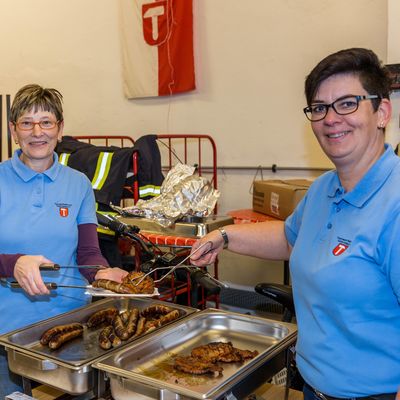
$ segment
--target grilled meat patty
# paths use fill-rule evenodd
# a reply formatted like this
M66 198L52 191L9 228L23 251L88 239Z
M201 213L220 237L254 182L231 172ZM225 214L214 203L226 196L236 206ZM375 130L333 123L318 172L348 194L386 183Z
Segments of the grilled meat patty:
M258 351L242 350L234 347L231 342L211 342L211 343L201 346L193 348L190 356L180 356L175 359L174 368L180 371L196 375L219 372L221 376L223 368L216 363L221 362L227 363L240 362L253 358L258 355Z
M174 368L178 370L183 372L192 374L199 375L210 373L218 373L218 375L222 375L223 368L211 362L202 360L195 357L189 356L180 356L175 358Z

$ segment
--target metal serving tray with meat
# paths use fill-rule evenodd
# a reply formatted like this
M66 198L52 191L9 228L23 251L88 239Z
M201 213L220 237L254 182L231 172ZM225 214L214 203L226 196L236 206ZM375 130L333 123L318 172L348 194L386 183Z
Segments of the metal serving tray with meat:
M140 311L154 304L163 304L179 311L180 317L171 323L199 310L188 307L159 301L151 299L125 298L107 298L72 311L6 334L0 337L0 344L4 345L8 353L8 360L9 368L18 375L46 384L74 395L90 392L94 389L97 373L91 366L94 361L116 349L104 350L99 346L98 338L101 328L91 329L84 328L83 337L72 340L56 350L50 350L48 346L42 345L39 340L43 332L54 326L78 322L84 324L94 312L110 307L115 307L121 312L134 307ZM117 348L122 348L144 336L152 335L149 333L129 339ZM162 327L153 332L166 328Z
M178 323L139 341L96 361L93 366L109 377L112 395L115 400L142 399L223 399L229 392L229 399L241 398L250 393L285 366L287 351L295 342L297 335L296 325L237 313L212 309L208 309L191 315ZM221 363L223 370L222 376L208 375L193 375L176 371L173 366L176 355L189 355L194 347L201 346L213 342L231 342L234 347L259 352L256 357L243 363Z

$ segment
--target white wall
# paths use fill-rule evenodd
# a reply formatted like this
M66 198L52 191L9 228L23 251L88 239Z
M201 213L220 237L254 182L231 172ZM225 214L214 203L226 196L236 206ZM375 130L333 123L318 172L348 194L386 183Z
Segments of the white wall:
M59 89L65 97L65 131L72 134L129 134L135 137L148 133L209 133L216 139L220 166L269 166L276 163L280 167L330 167L330 163L321 152L302 113L304 105L303 86L305 75L324 55L342 48L357 46L372 48L386 62L388 52L397 47L397 40L388 40L388 3L399 17L398 0L344 0L328 1L306 0L194 0L195 30L195 47L197 91L168 98L127 100L123 95L121 69L121 52L119 38L119 0L0 0L0 53L2 57L0 72L0 94L14 94L22 85L34 82ZM251 207L250 187L256 170L227 170L221 172L219 179L222 195L220 211ZM273 177L308 176L304 171L282 171ZM393 132L389 129L388 136L394 142L399 141L398 129ZM243 284L252 284L253 278L246 279ZM393 29L396 19L390 14ZM233 270L228 279L236 279ZM264 171L265 179L273 174Z

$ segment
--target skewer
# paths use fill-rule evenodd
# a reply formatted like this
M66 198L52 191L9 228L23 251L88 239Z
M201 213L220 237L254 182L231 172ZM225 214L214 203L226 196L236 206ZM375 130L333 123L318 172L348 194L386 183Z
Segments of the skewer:
M178 268L180 268L185 261L186 261L194 254L206 245L211 243L211 246L207 253L211 251L212 249L212 243L211 241L207 241L201 245L194 251L174 266L160 267L158 267L150 271L144 275L140 277L135 278L134 280L139 279L138 282L134 283L134 286L138 286L147 276L158 270L169 269L170 269L170 271L162 277L159 279L154 281L155 283L159 283ZM186 266L181 267L186 269Z

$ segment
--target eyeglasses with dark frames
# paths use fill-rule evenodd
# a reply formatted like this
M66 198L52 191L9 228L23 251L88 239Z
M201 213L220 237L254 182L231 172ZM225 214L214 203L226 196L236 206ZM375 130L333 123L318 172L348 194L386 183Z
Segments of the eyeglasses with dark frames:
M336 100L330 104L318 103L312 104L304 108L303 111L308 119L312 122L316 122L324 119L326 116L330 107L339 115L347 115L353 113L357 111L359 107L359 102L364 100L368 100L382 98L378 95L357 95L349 96L345 96Z

